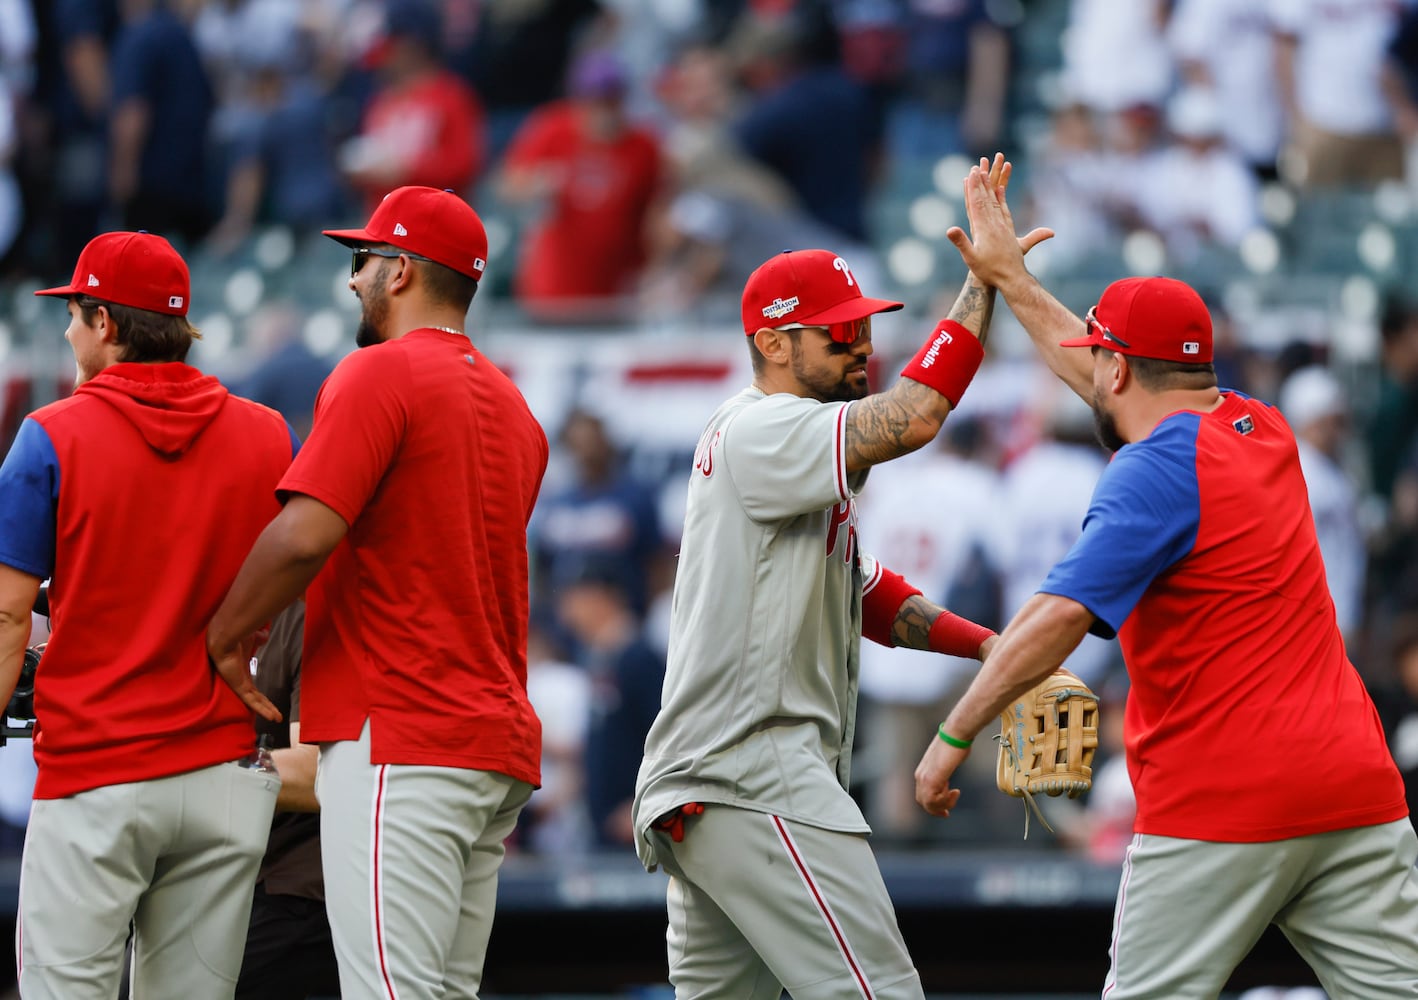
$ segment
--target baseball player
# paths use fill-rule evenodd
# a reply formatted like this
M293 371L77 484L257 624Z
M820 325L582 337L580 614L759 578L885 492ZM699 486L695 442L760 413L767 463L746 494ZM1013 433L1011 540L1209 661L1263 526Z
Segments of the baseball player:
M301 740L321 745L317 779L326 900L344 1000L477 996L505 841L539 778L540 725L526 695L528 580L526 528L548 460L548 441L514 384L475 349L462 327L486 263L487 235L474 209L450 191L403 186L386 196L363 229L325 233L352 248L351 287L363 306L356 351L342 360L320 390L310 438L278 488L286 505L262 534L209 628L207 644L221 674L260 715L280 716L253 684L235 639L309 587L302 671Z
M47 576L52 630L37 677L35 752L38 772L20 879L17 943L20 990L28 1000L108 1000L118 994L130 921L133 927L132 994L137 997L232 997L253 890L279 784L273 776L238 766L256 745L249 711L208 666L201 632L264 524L278 511L273 492L297 448L293 431L275 411L230 395L218 381L183 363L197 331L188 323L188 266L164 239L148 233L99 235L81 252L71 283L36 294L66 298L78 380L73 396L38 409L24 421L0 473L0 704L15 687L35 596Z
M1134 836L1124 862L1104 997L1113 1000L1214 998L1270 922L1280 927L1334 998L1380 999L1418 996L1418 839L1408 821L1403 781L1387 749L1377 712L1345 651L1325 577L1293 433L1276 409L1216 384L1210 315L1197 293L1168 278L1129 278L1112 284L1081 321L1033 280L1016 248L1007 204L975 170L967 197L974 242L957 229L949 235L974 273L999 289L1055 374L1093 406L1100 439L1116 455L1098 482L1078 541L1006 628L987 665L950 713L917 769L917 798L928 810L945 816L961 795L949 783L975 736L1012 700L1049 674L1088 632L1119 638L1131 681L1125 716L1125 749L1137 802Z
M991 307L990 293L974 277L889 391L869 396L866 367L872 348L871 316L902 304L864 296L848 261L826 249L787 251L767 260L749 278L742 299L743 324L754 369L754 383L718 408L699 439L690 480L661 710L648 736L633 809L638 852L645 866L668 871L669 974L679 997L777 1000L784 988L799 998L921 998L922 989L866 838L869 829L847 789L857 700L859 638L976 658L987 656L993 633L929 603L906 581L858 550L854 498L869 468L923 446L936 434L980 364ZM1009 176L1001 156L993 168L999 184Z

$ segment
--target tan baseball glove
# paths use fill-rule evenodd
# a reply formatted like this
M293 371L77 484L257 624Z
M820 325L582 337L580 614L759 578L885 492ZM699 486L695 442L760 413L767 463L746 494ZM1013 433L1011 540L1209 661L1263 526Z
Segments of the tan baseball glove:
M1053 832L1032 796L1037 793L1075 798L1092 788L1092 761L1098 744L1098 703L1096 695L1077 676L1060 668L1001 712L996 785L1007 794L1025 799L1027 803L1025 833L1027 839L1029 808Z

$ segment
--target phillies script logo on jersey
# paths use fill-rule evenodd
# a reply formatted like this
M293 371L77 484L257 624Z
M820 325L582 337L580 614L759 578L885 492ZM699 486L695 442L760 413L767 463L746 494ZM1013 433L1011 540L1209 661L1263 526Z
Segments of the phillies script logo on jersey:
M707 428L697 444L694 456L694 468L706 478L712 476L714 465L714 450L720 442L722 435L721 429Z
M834 505L830 513L826 545L826 557L831 560L839 550L839 541L841 557L846 564L851 565L857 558L857 519L854 501L850 500Z

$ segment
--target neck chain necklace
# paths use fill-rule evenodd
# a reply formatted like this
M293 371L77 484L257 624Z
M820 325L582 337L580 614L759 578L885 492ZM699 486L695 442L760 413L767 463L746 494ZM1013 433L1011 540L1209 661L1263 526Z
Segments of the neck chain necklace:
M460 336L466 336L464 331L444 326L432 325L427 328Z

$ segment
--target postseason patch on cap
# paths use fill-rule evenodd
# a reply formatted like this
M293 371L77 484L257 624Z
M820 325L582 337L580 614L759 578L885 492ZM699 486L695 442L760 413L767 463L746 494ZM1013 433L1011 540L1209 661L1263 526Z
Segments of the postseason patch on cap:
M762 314L767 318L778 319L796 309L800 303L798 295L785 300L779 297L767 306L762 308Z

